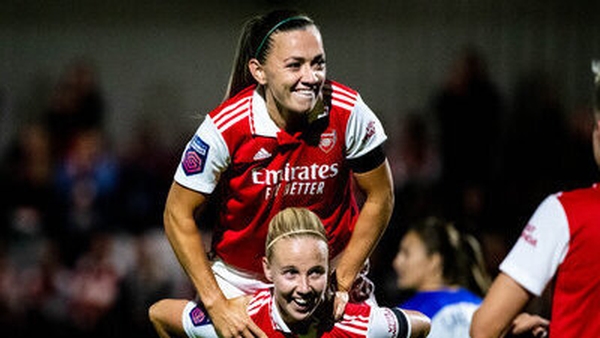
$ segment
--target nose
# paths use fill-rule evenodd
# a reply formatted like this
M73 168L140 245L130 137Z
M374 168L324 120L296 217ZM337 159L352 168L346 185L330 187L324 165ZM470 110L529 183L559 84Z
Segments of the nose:
M392 262L392 266L397 273L399 271L402 264L402 261L403 259L400 254L397 254Z
M302 294L309 293L311 290L309 278L308 276L303 276L299 278L299 279L297 287L297 292L302 293Z
M309 84L315 83L319 81L319 71L312 68L310 64L304 64L302 68L301 77L301 81L305 83L311 83Z

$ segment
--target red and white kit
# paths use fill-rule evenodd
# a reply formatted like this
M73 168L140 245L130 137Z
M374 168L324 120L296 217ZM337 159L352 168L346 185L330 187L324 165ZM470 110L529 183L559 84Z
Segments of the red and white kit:
M539 296L556 273L550 328L550 337L596 337L600 331L600 313L599 308L600 300L600 183L588 188L554 194L547 197L535 211L514 247L501 264L500 269L532 293Z
M338 321L331 327L327 329L318 329L316 325L310 328L308 332L302 335L293 333L282 319L274 300L270 289L264 289L255 294L248 306L248 313L252 319L265 333L269 338L310 337L335 338L399 338L410 337L411 331L410 323L407 316L402 310L397 308L373 307L365 303L356 304L352 303L347 304L342 320ZM203 309L193 302L189 302L183 313L183 326L189 338L210 338L217 337L211 322Z
M175 181L188 188L220 198L220 212L218 224L214 230L213 250L226 264L242 271L262 275L261 259L264 254L264 246L269 222L275 213L287 207L305 207L314 212L321 218L327 231L332 258L340 253L348 242L359 212L353 191L348 160L357 159L380 146L387 138L380 122L376 116L366 105L357 92L336 82L327 81L325 85L322 113L315 117L304 131L291 135L279 129L269 116L264 99L259 95L255 86L251 86L225 102L208 114L187 146L175 175Z

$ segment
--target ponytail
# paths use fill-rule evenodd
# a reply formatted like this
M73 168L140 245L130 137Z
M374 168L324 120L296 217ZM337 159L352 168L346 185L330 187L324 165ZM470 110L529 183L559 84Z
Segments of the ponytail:
M249 71L248 64L253 57L263 64L271 48L272 36L277 32L299 29L315 24L309 17L294 10L276 10L264 15L254 17L246 22L241 32L238 42L237 49L226 92L224 99L229 99L237 94L248 86L257 84L257 82Z
M425 245L429 255L439 253L443 261L442 271L444 280L446 284L453 284L462 286L481 296L485 295L491 282L490 278L485 265L481 247L477 239L473 236L469 234L460 232L452 223L437 217L429 217L412 226L410 230L415 232L421 239Z

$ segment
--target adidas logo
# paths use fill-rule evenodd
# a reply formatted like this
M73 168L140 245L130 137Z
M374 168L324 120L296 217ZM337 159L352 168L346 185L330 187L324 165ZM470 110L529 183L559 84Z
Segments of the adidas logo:
M254 155L253 160L257 161L258 160L262 160L268 158L272 156L273 155L263 148L262 148Z

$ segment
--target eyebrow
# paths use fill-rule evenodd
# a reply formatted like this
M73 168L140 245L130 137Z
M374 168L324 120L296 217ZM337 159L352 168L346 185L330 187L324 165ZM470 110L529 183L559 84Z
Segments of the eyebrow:
M307 58L298 56L291 56L284 59L282 60L285 62L292 61L296 61L307 60ZM323 53L317 55L311 59L308 59L312 61L320 59L325 59L325 54Z

